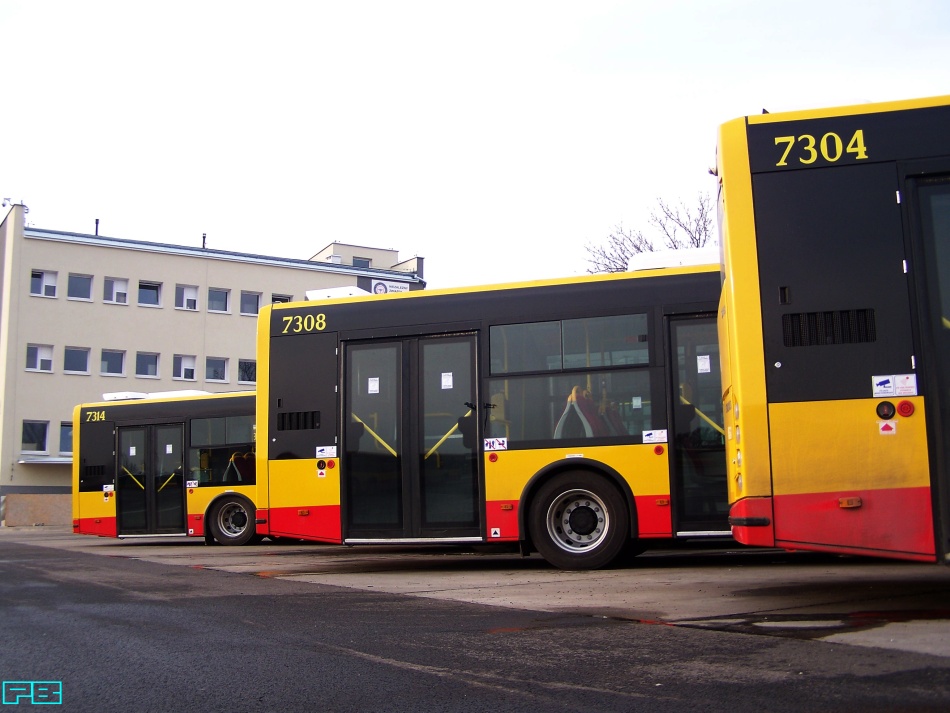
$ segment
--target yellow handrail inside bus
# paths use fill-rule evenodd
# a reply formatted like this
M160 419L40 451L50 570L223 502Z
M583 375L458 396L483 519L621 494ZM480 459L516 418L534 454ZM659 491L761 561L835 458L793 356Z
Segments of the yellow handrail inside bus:
M424 456L424 460L428 459L458 428L458 424L456 423L449 430ZM470 409L463 417L467 417L471 415L472 411Z
M681 403L692 406L695 412L701 419L705 421L717 431L721 435L725 436L724 429L706 415L698 408L681 395L680 398Z
M166 485L175 477L176 473L174 471L165 482L158 488L157 492L161 492Z
M138 481L138 480L128 469L123 466L122 468L132 479L140 488L144 490L144 487L142 483Z
M367 432L381 445L395 457L398 457L397 452L367 424L354 413L352 415L355 420L364 426L366 432Z

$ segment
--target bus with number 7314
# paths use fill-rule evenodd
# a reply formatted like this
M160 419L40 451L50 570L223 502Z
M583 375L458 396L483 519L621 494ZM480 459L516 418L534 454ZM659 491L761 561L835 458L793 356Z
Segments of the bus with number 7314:
M256 474L255 393L193 394L170 392L145 398L128 398L77 405L74 410L73 479L73 529L75 533L124 538L166 536L193 536L228 545L246 544L257 539L255 517L258 482Z

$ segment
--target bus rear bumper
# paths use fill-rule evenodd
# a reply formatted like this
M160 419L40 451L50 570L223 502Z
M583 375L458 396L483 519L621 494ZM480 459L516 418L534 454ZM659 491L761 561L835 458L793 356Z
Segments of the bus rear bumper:
M775 543L773 510L771 497L754 497L741 500L733 504L730 510L729 521L734 539L743 544L754 546L774 547Z

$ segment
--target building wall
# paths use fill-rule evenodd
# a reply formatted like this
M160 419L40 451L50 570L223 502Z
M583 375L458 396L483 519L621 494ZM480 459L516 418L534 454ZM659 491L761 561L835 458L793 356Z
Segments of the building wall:
M7 525L69 524L69 511L56 502L69 493L71 482L71 442L60 450L60 424L70 422L75 404L100 400L106 392L148 392L193 389L215 392L255 389L255 382L238 381L238 360L255 360L256 314L240 314L241 291L260 294L260 306L272 302L274 294L302 301L307 290L353 286L370 278L410 282L415 289L423 285L417 275L362 270L349 266L191 249L23 229L23 206L15 206L0 227L2 284L0 291L0 368L3 378L0 406L0 495L4 496ZM22 450L23 420L49 422L46 452L28 453ZM56 297L30 295L31 275L35 270L56 273ZM64 373L65 347L89 349L88 374ZM28 344L51 348L52 371L27 369ZM127 303L115 304L102 300L106 277L127 280ZM72 299L67 296L69 274L92 276L91 299ZM124 372L118 376L100 374L102 349L124 352ZM158 376L136 376L136 352L158 353ZM172 375L174 355L194 356L195 379L189 381ZM176 285L197 287L197 310L175 308ZM160 283L160 306L138 305L139 282ZM229 290L229 305L226 313L208 311L208 288ZM227 374L223 380L206 379L206 358L227 359ZM44 503L36 497L45 495L52 496Z

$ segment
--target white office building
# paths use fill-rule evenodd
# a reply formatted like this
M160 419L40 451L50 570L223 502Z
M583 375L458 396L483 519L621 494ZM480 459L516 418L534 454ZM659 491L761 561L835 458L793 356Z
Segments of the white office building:
M0 491L7 525L69 524L72 451L72 409L77 403L100 401L105 393L125 392L146 393L180 390L221 391L254 390L257 378L255 349L257 313L262 305L359 288L371 293L423 289L422 257L400 262L397 251L332 243L309 259L292 259L38 229L25 226L25 205L12 205L0 226L0 371L3 379L0 406Z

